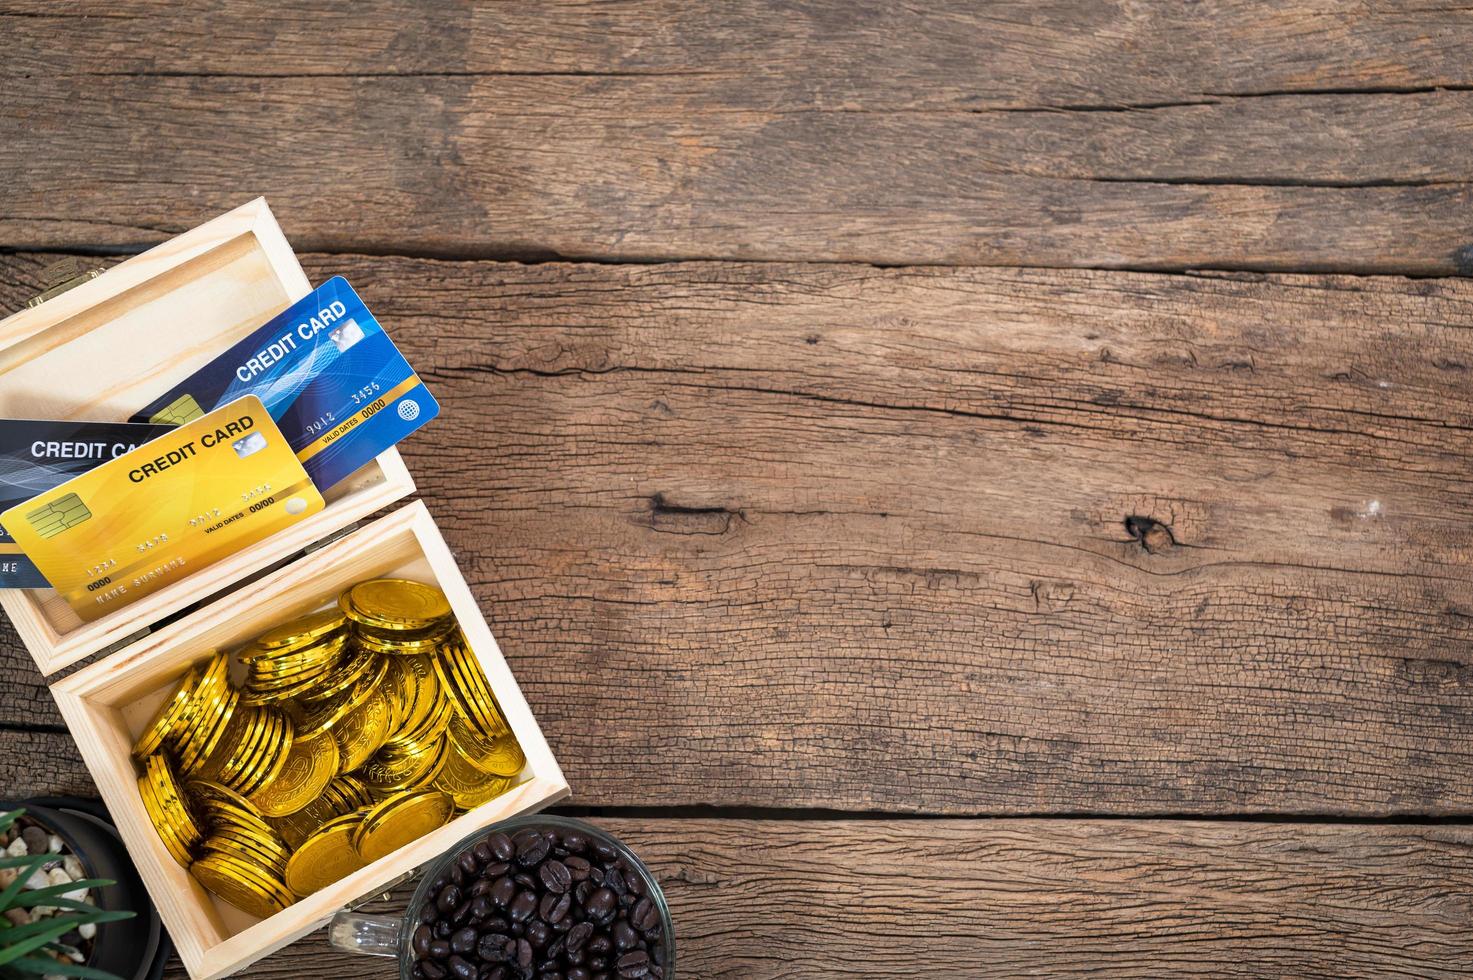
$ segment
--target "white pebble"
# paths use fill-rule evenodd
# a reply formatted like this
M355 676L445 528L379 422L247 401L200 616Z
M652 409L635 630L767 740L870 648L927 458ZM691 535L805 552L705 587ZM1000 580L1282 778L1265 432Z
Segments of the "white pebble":
M48 849L50 853L58 853L62 850L63 842L59 836L53 834L49 836L48 843Z
M23 886L23 888L33 890L44 888L51 883L46 870L38 869L30 875Z
M12 857L24 856L28 855L28 848L23 838L17 837L6 849L5 853Z
M86 940L91 940L95 938L97 930L96 923L84 923L78 926L78 931L82 938Z
M58 867L50 869L47 873L47 880L50 885L62 885L67 884L74 880L63 868Z
M4 916L12 925L19 926L27 924L33 920L30 912L23 908L12 908L4 910Z
M71 901L84 902L90 901L90 893L88 889L79 889L62 893L62 897Z
M18 876L18 869L12 868L0 868L0 889L8 888Z
M84 869L80 861L77 857L70 855L66 855L63 859L63 867L72 880L80 880L86 877Z

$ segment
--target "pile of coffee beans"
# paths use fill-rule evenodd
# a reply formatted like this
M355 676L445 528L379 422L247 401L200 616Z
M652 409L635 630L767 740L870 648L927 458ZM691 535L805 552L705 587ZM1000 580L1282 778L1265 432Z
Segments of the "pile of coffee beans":
M462 852L448 870L430 884L418 926L412 934L413 976L422 980L642 980L662 980L666 970L662 914L643 876L610 844L578 831L551 826L493 833Z

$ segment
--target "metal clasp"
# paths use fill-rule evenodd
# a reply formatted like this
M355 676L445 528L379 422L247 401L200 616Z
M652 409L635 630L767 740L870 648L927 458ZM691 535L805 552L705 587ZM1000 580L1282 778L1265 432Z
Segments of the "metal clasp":
M25 302L25 308L33 308L101 275L105 269L96 267L87 267L81 258L73 256L62 259L44 268L41 273L41 278L48 288Z

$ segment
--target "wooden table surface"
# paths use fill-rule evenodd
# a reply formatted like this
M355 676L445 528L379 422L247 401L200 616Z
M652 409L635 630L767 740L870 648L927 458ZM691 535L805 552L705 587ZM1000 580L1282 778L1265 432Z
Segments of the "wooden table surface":
M627 836L665 882L677 922L682 978L1274 975L1459 976L1473 963L1473 530L1473 194L1473 10L1459 6L1210 0L1195 3L816 0L720 3L222 2L184 13L162 0L0 0L0 308L15 308L59 252L115 260L265 193L315 282L339 272L355 283L443 402L443 416L402 449L575 790L574 806ZM8 632L0 645L0 778L10 792L93 792L34 664ZM389 977L388 962L334 955L318 933L250 968L248 978Z

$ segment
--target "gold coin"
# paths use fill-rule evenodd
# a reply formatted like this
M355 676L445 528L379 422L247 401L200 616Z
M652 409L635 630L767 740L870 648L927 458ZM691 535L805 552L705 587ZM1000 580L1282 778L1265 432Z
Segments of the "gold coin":
M347 617L365 626L386 630L412 630L428 628L451 612L448 601L439 589L422 583L401 579L386 579L360 582L342 594L338 604Z
M360 633L354 636L354 642L359 648L390 656L410 656L431 654L436 650L442 641L438 639L400 641L384 639Z
M241 708L234 712L226 734L218 751L207 759L193 775L201 781L217 783L234 790L241 769L266 735L267 716L263 708Z
M453 751L448 754L447 760L432 785L449 795L457 808L464 810L473 809L500 795L516 783L513 777L490 775L473 765L459 753Z
M343 629L346 625L346 619L338 608L327 608L281 625L267 631L256 638L255 644L266 650L286 650L309 646Z
M187 798L180 787L172 769L164 756L156 754L145 760L143 776L139 780L139 791L146 810L167 849L177 862L186 867L191 863L193 850L203 837L199 824L186 802Z
M458 755L471 765L484 773L497 776L510 777L519 774L527 761L515 737L508 734L487 742L473 735L465 728L460 719L452 719L449 729L450 740Z
M393 657L390 661L401 679L405 696L405 711L390 733L390 738L411 733L425 724L440 701L441 695L438 678L432 659L425 656Z
M439 790L428 790L393 795L367 812L353 839L353 846L364 861L371 863L414 841L449 822L454 813L454 803L449 795Z
M382 684L388 668L386 659L374 655L372 669L361 675L355 686L339 693L332 699L324 701L314 701L309 704L304 702L300 706L304 712L297 725L298 730L304 734L315 734L330 729L371 697Z
M276 779L288 759L295 740L294 725L284 713L274 708L267 708L271 726L264 744L243 776L238 788L241 793L249 797L261 787Z
M154 753L183 726L193 695L203 673L201 668L197 665L190 667L174 691L158 710L133 748L134 758L140 762Z
M196 724L184 735L178 748L180 771L186 775L192 775L199 771L218 746L238 705L238 694L223 681L206 693L202 687L202 698Z
M267 918L283 910L295 901L295 897L284 883L275 881L248 863L219 852L212 852L197 862L190 870L201 884L224 901L257 918Z
M421 724L411 731L398 733L385 742L384 751L393 754L414 754L442 740L455 713L454 704L447 698L440 698L432 705L431 712Z
M449 690L461 714L484 737L493 738L506 733L508 729L481 666L462 641L448 641L435 661L443 687Z
M421 787L433 781L445 764L451 749L443 736L439 741L406 754L379 753L359 770L367 789L379 798Z
M225 853L245 863L252 864L273 877L280 878L291 853L277 834L268 828L265 834L256 833L227 823L214 831L201 846L202 856L212 852Z
M333 726L330 732L336 740L341 754L341 769L352 771L360 767L380 748L388 735L390 706L386 694L379 687L370 687L368 697Z
M314 704L331 700L351 688L382 660L375 652L363 650L355 650L338 666L334 668L330 678L320 687L300 695L303 703Z
M228 822L251 827L265 824L263 817L247 798L222 784L204 780L192 780L183 787L186 794L209 824L213 825L219 822Z
M340 752L336 740L330 732L322 732L314 735L296 739L275 778L266 783L251 796L250 800L265 817L282 817L299 811L320 795L338 773L340 764Z
M361 821L361 814L357 812L329 821L306 838L287 862L285 882L296 894L307 896L365 866L352 843Z

